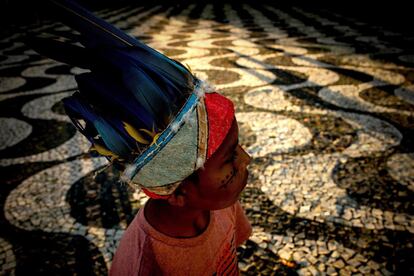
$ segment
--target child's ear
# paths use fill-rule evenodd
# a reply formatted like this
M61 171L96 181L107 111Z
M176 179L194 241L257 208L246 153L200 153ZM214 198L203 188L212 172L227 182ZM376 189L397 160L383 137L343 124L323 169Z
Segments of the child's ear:
M173 194L168 197L168 203L173 206L180 207L184 207L186 201L185 190L180 187L173 193Z

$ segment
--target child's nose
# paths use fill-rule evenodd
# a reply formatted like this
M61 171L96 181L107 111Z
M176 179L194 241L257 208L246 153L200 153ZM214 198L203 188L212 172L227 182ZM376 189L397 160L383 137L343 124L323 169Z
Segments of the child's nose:
M250 163L252 159L250 155L239 145L239 149L240 155L241 165L243 165L247 167Z

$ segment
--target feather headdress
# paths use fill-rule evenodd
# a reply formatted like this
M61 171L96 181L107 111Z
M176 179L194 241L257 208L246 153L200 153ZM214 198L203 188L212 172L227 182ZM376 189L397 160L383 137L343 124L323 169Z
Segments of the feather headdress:
M180 63L167 57L101 19L72 1L67 0L59 1L51 0L63 22L80 33L79 40L82 46L42 37L29 37L26 42L41 54L62 62L90 70L75 77L80 91L63 100L67 114L80 132L87 137L92 144L91 148L112 161L124 165L125 169L122 179L144 189L148 195L155 197L171 194L181 181L198 169L214 152L222 142L232 123L234 116L234 107L230 100L212 91L210 87L192 75L190 71Z

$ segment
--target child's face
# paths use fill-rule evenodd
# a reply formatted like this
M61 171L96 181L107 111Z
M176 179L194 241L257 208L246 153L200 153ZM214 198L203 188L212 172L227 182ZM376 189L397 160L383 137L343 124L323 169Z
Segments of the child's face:
M236 119L234 119L232 126L224 141L221 145L205 164L204 169L198 170L199 182L195 184L185 185L186 199L186 205L195 208L213 210L222 209L232 205L237 201L241 192L247 184L247 180L248 174L247 167L251 160L251 158L238 143L238 127Z

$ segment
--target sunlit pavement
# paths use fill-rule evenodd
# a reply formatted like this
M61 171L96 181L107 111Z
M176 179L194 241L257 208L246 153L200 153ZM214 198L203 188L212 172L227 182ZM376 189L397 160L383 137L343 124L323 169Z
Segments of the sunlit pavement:
M216 6L199 4L173 7L127 7L116 10L101 10L99 15L171 57L187 64L197 76L211 82L218 90L236 102L241 142L254 159L250 167L249 183L241 197L241 201L253 226L253 234L248 242L238 249L241 274L285 274L316 275L387 274L408 275L414 273L413 233L414 151L414 50L407 47L414 43L412 38L321 10L317 12L297 8L281 9L265 5L224 5ZM128 224L147 199L141 192L131 190L117 182L118 173L103 159L89 156L87 140L77 133L64 113L60 100L77 90L73 75L82 71L41 57L22 43L18 33L0 40L0 172L2 179L0 190L0 274L106 274L118 242ZM64 33L67 29L59 24L44 24L32 27L40 32Z

